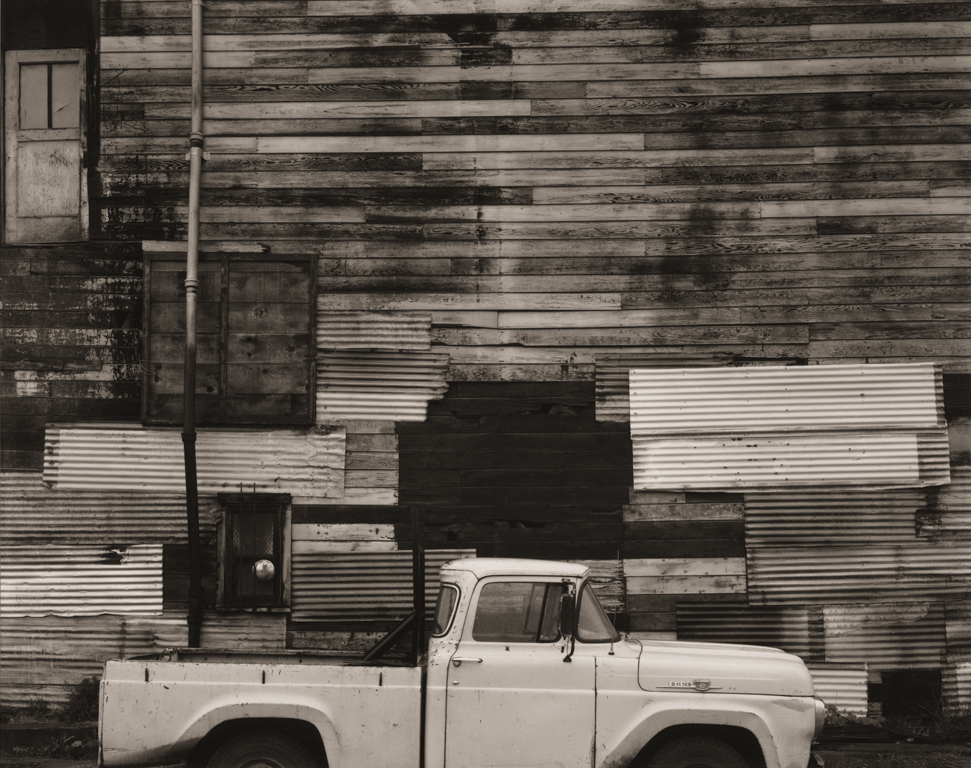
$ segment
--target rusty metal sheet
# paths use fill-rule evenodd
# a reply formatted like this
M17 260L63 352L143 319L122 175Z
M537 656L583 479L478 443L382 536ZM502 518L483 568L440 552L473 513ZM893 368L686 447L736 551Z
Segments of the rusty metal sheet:
M630 416L629 375L630 370L636 368L672 368L709 367L728 365L731 361L731 355L715 353L703 355L660 353L653 355L649 354L633 355L605 355L596 357L596 420L601 421L629 422Z
M960 658L949 659L947 664L942 668L942 692L945 711L954 714L966 714L971 706L971 654Z
M632 435L634 464L634 487L638 490L731 490L781 487L862 486L883 488L924 486L948 482L949 472L946 452L947 434L942 430L935 434L895 432L852 433L848 432L792 433L780 432L739 435L719 434L658 438L636 433Z
M866 717L868 712L868 669L865 663L845 664L816 663L807 665L812 676L816 693L826 704L834 706L840 711L859 717Z
M57 615L62 616L80 616L104 614L153 614L162 612L162 545L154 544L106 549L89 546L57 546L45 545L0 547L0 617Z
M913 542L917 533L916 513L926 502L926 491L914 489L880 490L842 488L820 491L746 492L744 505L746 546L751 550L769 547L836 546Z
M0 476L0 528L5 544L38 543L99 543L122 544L183 543L187 541L185 495L129 493L105 490L99 491L53 490L44 484L42 474L38 472L2 472ZM214 537L219 511L215 496L200 497L200 530L205 540Z
M631 369L631 428L635 433L655 436L724 433L749 433L835 430L896 429L921 430L944 427L942 368L936 363L901 364L781 366L735 368Z
M303 430L199 429L197 444L199 492L205 494L236 491L241 483L250 491L285 493L304 498L340 498L342 494L345 447L345 429L337 425ZM179 428L147 428L134 424L55 425L47 427L45 451L44 482L56 490L122 491L126 492L184 494L185 483L183 447Z
M752 606L742 603L678 602L677 607L677 635L679 640L755 645L779 648L808 660L824 662L822 628L818 610L802 606L786 607Z
M412 551L395 552L293 553L291 561L291 579L292 621L336 621L388 620L404 618L412 609ZM426 550L426 609L432 611L439 586L439 570L442 564L451 560L475 556L475 549L452 549L448 550Z
M967 599L971 594L971 542L940 542L934 545L922 540L908 543L859 545L840 547L825 546L764 548L748 551L748 592L750 602L765 604L820 604L848 602L923 600L944 597Z
M929 491L925 502L916 513L918 536L934 539L971 539L971 466L957 466L951 468L951 483Z
M881 670L940 669L945 662L945 628L943 604L938 602L905 602L902 596L897 602L885 604L828 605L822 608L825 630L826 662L867 662L872 669Z
M431 346L431 314L378 311L330 312L318 311L316 348L323 352L342 350L429 351Z
M253 612L235 613L205 612L200 631L200 648L250 650L283 650L286 646L286 629L287 617L285 613L265 613ZM185 647L188 643L186 613L166 612L162 618L153 622L152 626L155 649L160 650L173 647Z
M946 625L947 649L949 656L957 656L962 655L971 657L971 601L949 601L946 605Z
M318 355L317 383L317 422L322 423L346 420L389 421L425 421L428 401L442 398L448 389L446 378L449 361L448 354L414 352L347 352L343 353L322 353Z

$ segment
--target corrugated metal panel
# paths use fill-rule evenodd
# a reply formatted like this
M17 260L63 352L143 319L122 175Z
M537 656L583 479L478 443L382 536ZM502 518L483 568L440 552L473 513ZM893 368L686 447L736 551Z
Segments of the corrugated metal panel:
M372 311L355 312L317 312L317 348L322 351L345 350L379 350L400 351L405 350L428 351L431 345L431 316L422 314Z
M971 602L949 601L946 605L946 622L947 648L949 657L966 656L971 657Z
M917 430L944 426L942 374L940 366L932 363L900 364L747 367L743 368L637 369L630 370L632 430L640 434L673 435L723 433L752 433L772 431L907 428Z
M966 714L971 705L971 657L966 657L961 659L949 660L947 664L942 670L942 690L945 709L948 713L959 714Z
M637 434L633 435L635 489L678 490L699 489L724 490L796 486L805 487L859 485L878 487L910 487L946 483L949 476L946 451L947 435L943 430L934 436L892 432L859 433L763 433L741 436L717 435L659 439Z
M3 692L0 703L15 706L25 706L31 697L55 703L64 704L73 687L88 677L100 678L105 660L155 653L168 647L185 646L188 637L185 613L167 613L159 617L101 616L26 618L5 617L0 628L0 688ZM285 648L286 618L284 614L228 614L206 613L201 630L201 646L207 648L225 648L247 650L279 650Z
M860 717L868 716L868 672L866 664L817 664L807 665L812 676L816 693L826 704L834 706L840 711Z
M317 391L317 419L319 423L343 420L425 421L428 401L442 398L448 389L446 378L450 356L443 354L409 352L385 353L323 353L318 356Z
M310 498L340 497L343 493L345 431L343 427L319 427L304 430L199 429L197 444L199 492L211 494L238 490L241 482L250 492L255 484L257 492L277 492ZM184 456L180 430L160 428L145 429L141 425L113 424L107 425L49 425L46 434L44 482L57 490L97 490L181 494L185 489Z
M964 539L971 539L971 467L961 466L951 468L951 484L934 489L927 494L926 504L917 511L917 528L919 536L931 538Z
M749 550L770 547L817 546L827 545L836 546L913 542L915 538L915 516L918 509L925 504L926 491L907 489L888 491L843 488L838 490L797 492L745 493L745 540Z
M743 368L631 369L630 375L635 488L664 490L839 486L916 487L943 484L950 481L947 433L943 415L941 366L923 363L903 365L780 366Z
M412 582L412 553L408 551L390 552L318 553L293 553L291 563L291 577L292 621L322 621L385 620L403 618L413 607ZM475 550L468 549L426 550L426 606L429 611L433 609L439 586L439 570L442 564L451 560L475 556Z
M942 603L898 603L878 605L857 604L853 605L825 606L823 610L827 662L867 662L872 668L882 670L937 669L943 667L945 652L944 610Z
M162 545L155 544L110 549L78 546L5 546L0 549L0 616L80 616L104 614L152 614L162 612Z
M666 368L711 367L729 364L733 356L726 354L693 355L689 353L681 354L669 354L616 355L596 356L596 420L601 421L629 422L630 418L629 373L632 368Z
M891 545L861 545L845 547L787 547L750 550L748 554L748 576L749 600L754 603L773 604L814 604L849 602L916 600L948 596L966 598L971 595L971 542L961 543L942 542L932 546L924 542L916 541Z
M126 493L107 491L55 491L46 486L40 472L0 472L0 527L5 544L30 542L63 543L70 542L124 544L149 543L183 543L187 540L185 498L177 495ZM200 529L204 539L213 538L219 511L215 497L200 497Z
M823 661L823 639L821 621L814 621L815 614L805 607L766 607L741 604L683 602L677 604L677 627L679 640L744 644L780 648L808 660Z

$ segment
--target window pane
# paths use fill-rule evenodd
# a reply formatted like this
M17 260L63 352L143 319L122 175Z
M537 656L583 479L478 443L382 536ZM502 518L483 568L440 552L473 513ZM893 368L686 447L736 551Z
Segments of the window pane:
M436 605L433 630L433 634L437 636L445 633L449 626L458 595L458 591L454 586L443 584L440 589Z
M621 638L613 626L588 582L582 590L579 609L577 632L577 638L582 641L589 642L601 642L616 641Z
M51 91L51 128L75 128L79 126L79 106L80 100L78 63L52 64Z
M20 114L19 129L23 130L32 129L48 129L48 103L47 96L48 90L48 64L23 64L20 68Z
M559 636L559 598L563 591L562 584L538 583L493 583L483 587L478 601L475 622L473 626L473 638L480 641L493 642L554 642Z

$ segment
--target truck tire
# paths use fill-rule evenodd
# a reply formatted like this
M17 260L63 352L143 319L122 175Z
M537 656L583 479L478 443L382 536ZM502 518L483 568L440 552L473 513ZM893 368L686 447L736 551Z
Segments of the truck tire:
M749 768L748 762L733 748L725 742L709 737L695 737L676 740L664 746L652 757L646 768Z
M298 741L269 732L260 732L253 734L238 736L224 743L213 755L206 768L319 768L318 764L306 747Z

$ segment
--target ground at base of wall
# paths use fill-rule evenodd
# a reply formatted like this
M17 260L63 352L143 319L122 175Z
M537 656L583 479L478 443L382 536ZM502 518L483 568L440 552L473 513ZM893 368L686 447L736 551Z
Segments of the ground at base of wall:
M914 744L835 744L824 744L815 752L822 763L822 768L971 768L971 746Z

